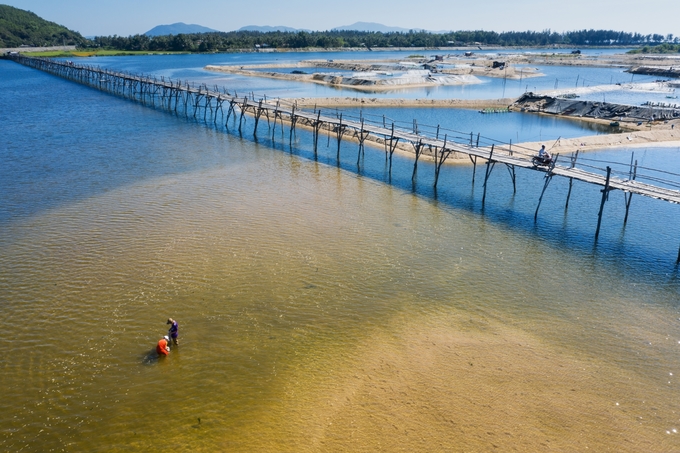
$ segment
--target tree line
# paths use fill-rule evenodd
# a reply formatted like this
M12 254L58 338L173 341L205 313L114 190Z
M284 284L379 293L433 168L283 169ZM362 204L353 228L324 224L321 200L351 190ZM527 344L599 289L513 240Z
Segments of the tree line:
M633 33L609 30L583 30L560 33L546 30L539 32L530 31L520 32L462 31L438 34L421 31L383 33L358 31L278 32L241 31L171 35L150 37L145 35L123 36L100 36L86 42L82 47L132 51L169 51L214 52L257 48L300 49L313 47L318 48L397 47L441 47L474 45L497 46L620 46L656 46L662 44L679 44L680 40L672 35L648 34Z
M660 54L665 54L680 53L680 43L675 44L667 43L652 46L646 45L638 49L634 49L629 53L641 53L645 54L649 53Z

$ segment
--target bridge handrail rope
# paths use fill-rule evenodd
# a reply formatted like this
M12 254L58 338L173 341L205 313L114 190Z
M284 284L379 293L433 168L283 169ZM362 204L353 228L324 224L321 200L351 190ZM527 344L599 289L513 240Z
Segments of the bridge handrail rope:
M484 158L493 157L484 150L494 146L494 157L498 158L502 155L509 157L512 149L512 159L520 159L529 160L537 154L536 150L470 132L459 131L439 125L420 124L414 119L412 123L366 112L360 107L359 116L335 107L324 110L337 117L341 114L346 126L351 121L360 122L367 132L388 137L387 125L394 126L394 135L413 140L418 140L425 145L438 146L443 135L446 135L447 143L463 147L465 152ZM78 65L65 61L42 58L30 58L30 60L69 67L81 71L101 74L156 86L166 86L185 89L190 94L210 97L222 102L227 101L237 103L251 108L255 107L282 110L289 106L294 115L306 117L310 120L322 117L323 109L313 109L314 114L306 109L296 108L296 100L286 100L276 97L272 98L252 92L239 94L235 90L233 96L225 87L221 90L216 85L212 89L205 83L196 84L192 81L177 79L173 82L170 78L166 81L164 76L158 77L151 74L134 74L127 72L120 72L92 65ZM578 167L582 169L591 169L605 174L606 168L589 165L583 162L602 163L630 168L630 163L609 161L579 157ZM675 187L680 187L678 182L643 174L637 173L636 180L653 181ZM645 167L636 168L676 176L680 175L663 170ZM622 181L626 181L630 170L612 172L616 175L623 175ZM323 114L324 121L331 123L332 117ZM211 101L204 107L196 105L198 109L212 107ZM82 75L72 75L71 78L82 78ZM150 96L159 96L154 91ZM476 147L479 151L473 151Z
M589 158L585 158L579 157L579 161L587 161L603 163L611 165L621 165L629 168L630 163L611 161L601 160ZM642 166L638 165L636 168L639 170L641 169L646 170L663 173L674 176L680 177L680 173L669 172L669 171L647 167Z
M680 187L680 181L676 180L663 178L644 173L640 173L641 169L651 172L655 172L680 177L680 174L652 168L637 166L636 169L636 181L652 181L674 187ZM605 161L599 161L592 159L584 159L582 160L593 161L624 166L627 168L620 170L616 170L612 169L611 174L617 176L619 176L626 181L630 175L630 164L626 163ZM606 175L606 167L600 167L579 162L577 166L582 169L594 170Z

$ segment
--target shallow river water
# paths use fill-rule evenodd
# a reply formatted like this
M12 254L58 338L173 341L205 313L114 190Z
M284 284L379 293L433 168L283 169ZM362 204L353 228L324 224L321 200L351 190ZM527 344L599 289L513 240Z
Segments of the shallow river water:
M0 451L490 451L672 451L680 449L680 403L678 387L680 330L677 271L676 267L678 208L636 197L627 229L621 228L619 201L610 201L600 243L594 248L592 238L599 194L596 187L578 186L568 212L564 211L565 183L553 182L536 224L532 217L543 180L531 171L518 176L518 193L514 197L506 175L496 169L485 208L480 207L481 183L471 187L471 167L447 166L435 196L431 187L431 166L423 162L413 186L409 159L396 156L392 176L386 170L383 152L369 147L357 168L355 144L347 143L337 163L333 143L314 159L308 134L301 131L293 145L206 127L4 61L0 63L0 119L4 125L0 163L0 341L3 397L0 401ZM180 322L180 346L160 360L152 349L166 330L169 315ZM649 162L654 152L639 151Z

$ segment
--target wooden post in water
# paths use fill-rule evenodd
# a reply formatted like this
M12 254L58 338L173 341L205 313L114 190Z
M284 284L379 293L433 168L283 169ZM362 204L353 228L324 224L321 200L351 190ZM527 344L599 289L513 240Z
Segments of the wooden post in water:
M447 142L447 135L445 133L444 144L439 153L439 157L437 154L437 148L435 148L435 173L434 188L436 192L440 171L441 167L444 162L450 155L452 151L446 148Z
M314 152L315 156L317 155L318 141L320 125L321 125L320 118L320 109L317 114L317 119L314 121L313 126L313 134L314 148Z
M206 119L208 107L210 107L211 111L211 117L212 115L212 111L211 98L209 94L206 94L205 99L204 112L203 121L206 122Z
M295 114L296 104L293 104L292 110L290 118L291 123L290 127L289 142L289 146L292 146L292 139L293 135L295 132L295 128L298 116Z
M487 165L484 183L483 186L482 209L484 207L485 203L486 192L487 186L487 182L492 170L495 163L492 159L494 151L494 146L492 143L492 145L489 157L487 161Z
M398 144L400 138L395 138L394 135L394 123L392 123L389 150L389 172L391 175L392 161L392 157L395 150Z
M468 154L468 156L470 159L473 165L472 184L474 187L475 180L476 168L477 160L477 156L473 156L472 154Z
M236 105L236 99L232 98L233 99L229 99L228 101L230 105L228 111L227 118L225 122L225 127L228 127L228 122L230 117L233 112L235 116L234 107L235 103Z
M269 113L270 108L265 105L264 112L265 115L267 119L268 129L268 130L271 129L271 119ZM265 103L266 105L266 94L264 97Z
M257 138L257 129L260 117L263 109L262 108L262 100L259 100L258 105L255 112L255 118L253 135Z
M274 117L274 122L272 130L272 141L274 140L277 117L279 116L278 110L279 104L279 100L277 100L277 102L274 108L274 113L273 111Z
M328 128L327 139L327 148L329 148L330 144L331 137L333 129L332 128L333 126L331 122L330 121L326 123Z
M361 128L359 134L359 146L357 162L358 167L360 163L360 159L364 151L364 142L365 140L368 136L368 132L364 133L364 120L365 119L361 118Z
M569 186L568 193L565 206L565 211L568 209L569 201L573 183L573 178L569 177ZM575 166L576 161L578 157L579 151L578 149L575 154L572 154L571 159L571 163L570 167L572 170Z
M341 142L343 134L344 134L344 127L342 123L342 113L340 113L339 120L339 124L336 130L337 144L337 153L336 158L339 164L340 156Z
M238 130L241 135L242 129L242 123L247 105L248 99L249 98L245 97L243 103L240 107L241 112L240 115L239 122L239 126Z
M412 176L412 181L414 180L417 172L417 167L419 156L421 155L423 147L422 140L423 139L420 139L417 144L411 144L414 146L415 154L414 166Z
M534 220L536 223L538 213L542 200L544 194L551 180L553 175L551 172L547 172L545 176L545 180L543 189L539 198L538 204L535 213Z
M624 199L626 203L626 210L624 220L624 227L627 223L628 216L629 212L629 209L633 194L632 192L627 194L624 191ZM634 181L636 177L637 166L637 162L636 160L633 168L634 151L631 157L631 170L629 176L630 181Z
M199 92L195 97L194 112L193 117L195 120L198 111L200 102L203 95L200 91L200 86L199 88Z
M598 240L601 223L604 205L608 197L610 176L611 174L611 167L607 166L607 172L605 184L604 188L601 190L602 194L600 209L599 208L597 227L595 235L595 243Z
M513 186L513 194L516 194L516 181L515 166L510 164L506 164L506 167L509 171Z

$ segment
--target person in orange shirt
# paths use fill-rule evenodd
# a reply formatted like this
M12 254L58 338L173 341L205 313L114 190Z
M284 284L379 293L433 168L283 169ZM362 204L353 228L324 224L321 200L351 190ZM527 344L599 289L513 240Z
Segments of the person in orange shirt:
M170 349L168 345L168 338L166 335L165 337L158 341L157 348L156 346L156 351L159 356L167 356L169 353Z

